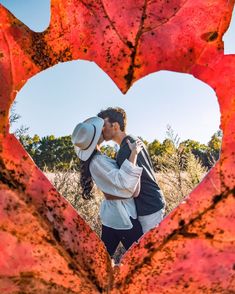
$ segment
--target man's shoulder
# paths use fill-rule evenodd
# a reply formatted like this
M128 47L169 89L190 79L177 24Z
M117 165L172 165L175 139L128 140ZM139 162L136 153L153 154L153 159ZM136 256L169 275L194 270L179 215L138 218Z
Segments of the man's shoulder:
M138 137L131 134L127 134L129 135L125 136L123 140L120 145L120 149L124 147L126 148L128 146L127 141L128 140L130 140L131 143L137 140L138 138Z
M120 145L119 151L117 153L116 159L119 166L123 163L126 158L129 158L131 151L127 142L127 140L130 140L131 144L132 143L138 138L132 135L127 135L123 140Z
M138 138L138 137L132 134L128 134L127 137L133 140L137 140Z

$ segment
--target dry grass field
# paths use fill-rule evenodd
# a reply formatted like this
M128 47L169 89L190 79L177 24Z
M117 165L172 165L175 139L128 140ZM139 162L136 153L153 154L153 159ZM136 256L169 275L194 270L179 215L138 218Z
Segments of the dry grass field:
M103 198L102 192L98 190L96 186L94 186L93 191L94 198L90 200L85 200L80 196L81 194L79 176L79 172L69 171L65 172L45 173L46 175L63 197L64 197L68 200L83 218L100 237L101 231L101 224L99 216L99 210L100 204ZM185 196L186 196L191 192L195 185L190 179L190 174L185 172L180 173L170 172L157 173L156 176L160 187L164 194L167 203L166 210L166 215L170 212L182 202ZM116 252L114 260L118 263L125 250L120 244ZM200 181L205 174L201 173L198 182Z

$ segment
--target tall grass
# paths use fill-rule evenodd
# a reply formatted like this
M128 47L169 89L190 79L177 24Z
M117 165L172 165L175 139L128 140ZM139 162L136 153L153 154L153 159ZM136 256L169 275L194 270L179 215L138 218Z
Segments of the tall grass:
M201 164L199 160L195 158L193 154L188 154L186 158L184 169L182 171L182 163L181 153L173 152L175 153L167 157L167 166L163 166L160 172L156 174L156 178L165 197L166 201L166 215L181 203L185 196L187 196L201 180L205 175L207 171ZM65 172L54 171L53 173L45 172L46 175L60 193L62 195L68 200L83 218L98 235L101 236L101 223L99 215L99 210L100 204L103 198L103 194L94 184L93 193L95 197L90 200L85 200L81 197L80 176L79 172L76 172L71 169ZM118 263L125 250L120 243L114 258L116 263Z

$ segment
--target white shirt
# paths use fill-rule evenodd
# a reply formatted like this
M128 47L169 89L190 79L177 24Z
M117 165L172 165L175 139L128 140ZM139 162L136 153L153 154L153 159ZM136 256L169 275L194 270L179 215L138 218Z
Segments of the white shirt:
M133 226L130 220L130 217L137 219L137 214L135 205L133 197L131 198L136 188L141 176L143 168L135 165L126 159L121 166L120 170L115 160L112 159L105 155L98 153L93 158L90 164L89 168L93 179L100 190L107 194L125 198L122 200L108 200L104 199L101 204L100 211L100 215L102 224L108 227L116 229L131 229Z

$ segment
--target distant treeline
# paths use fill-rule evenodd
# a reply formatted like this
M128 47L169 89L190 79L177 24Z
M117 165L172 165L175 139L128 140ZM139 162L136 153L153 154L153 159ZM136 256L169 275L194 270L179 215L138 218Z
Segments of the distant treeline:
M162 143L156 139L150 143L143 139L143 140L146 145L152 159L154 165L155 171L161 170L163 166L167 167L169 157L176 152L180 154L182 169L184 169L184 160L189 154L193 154L201 163L207 169L211 168L212 166L219 157L222 139L222 135L220 131L212 135L210 140L207 145L201 143L197 141L189 139L185 141L179 142L179 138L175 136L172 130L168 128L168 137ZM57 138L53 135L40 138L37 134L32 137L28 135L21 135L19 138L24 147L31 156L37 165L43 170L51 171L60 170L66 170L73 168L79 171L79 160L76 155L71 140L71 136L65 136ZM109 145L102 146L102 151L106 153L109 157L115 158L116 152L116 148Z

